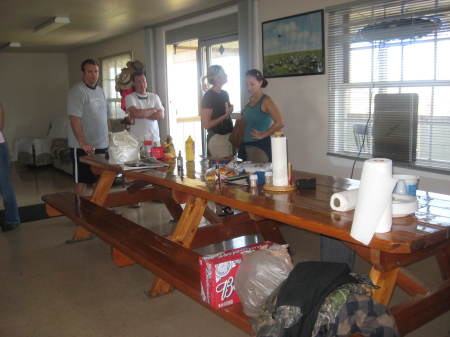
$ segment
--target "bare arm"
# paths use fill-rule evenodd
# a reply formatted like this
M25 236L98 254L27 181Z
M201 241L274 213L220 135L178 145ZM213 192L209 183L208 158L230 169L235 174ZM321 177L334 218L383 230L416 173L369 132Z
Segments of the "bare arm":
M271 115L273 122L271 126L268 130L264 131L260 131L253 129L251 133L252 137L257 139L261 139L270 136L275 132L278 131L284 127L284 123L280 112L275 104L271 98L265 98L261 108L262 111Z
M127 108L128 113L134 118L141 119L159 120L164 118L164 110L160 109L153 108L145 109L139 109L134 106L130 106L132 107Z
M82 118L70 115L69 114L69 118L73 132L80 145L80 146L85 152L89 154L93 154L95 151L94 147L90 144L87 143L84 136L81 125L81 119Z
M226 103L226 113L223 115L215 119L211 119L212 113L212 109L208 108L202 108L201 111L201 115L202 127L206 129L208 129L212 128L217 125L224 120L230 117L231 114L233 110L233 106Z
M154 113L147 119L154 120L160 120L164 119L165 115L164 110L162 109L156 109L155 113Z
M0 103L0 131L3 131L4 129L5 122L3 106L1 102Z

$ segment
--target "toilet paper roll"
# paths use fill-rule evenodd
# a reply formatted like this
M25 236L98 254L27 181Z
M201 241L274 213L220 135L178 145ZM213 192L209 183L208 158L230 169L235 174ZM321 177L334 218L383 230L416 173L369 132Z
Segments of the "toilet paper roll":
M271 139L272 163L273 179L273 186L283 187L289 185L288 180L287 155L287 144L285 136L272 136Z
M374 158L365 161L363 167L357 201L350 235L357 240L367 245L369 244L375 232L386 232L390 230L392 223L392 191L395 185L395 181L392 177L392 162L390 159L378 158Z
M354 209L356 205L358 194L358 189L354 189L356 190L341 191L343 192L334 193L331 197L330 202L330 206L333 210L338 211L346 212Z

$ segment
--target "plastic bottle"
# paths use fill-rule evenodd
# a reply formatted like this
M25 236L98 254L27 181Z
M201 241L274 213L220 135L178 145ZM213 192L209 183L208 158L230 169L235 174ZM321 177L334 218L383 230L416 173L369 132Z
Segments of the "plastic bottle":
M186 159L187 162L192 161L194 161L195 155L195 143L191 136L189 136L186 141L185 143Z
M172 137L169 135L168 135L165 142L163 143L164 153L165 159L169 161L174 161L176 158L176 154L174 146L172 142Z
M256 174L252 174L252 176L251 174L249 178L250 180L250 187L252 188L256 188L257 186L257 182L258 176Z
M177 171L179 176L183 176L183 158L181 154L181 152L180 150L177 158Z
M266 171L265 174L265 185L270 186L274 185L273 184L273 175L272 171Z
M151 157L151 151L153 144L153 138L151 134L150 133L146 133L144 137L144 144L143 142L145 155L147 157Z

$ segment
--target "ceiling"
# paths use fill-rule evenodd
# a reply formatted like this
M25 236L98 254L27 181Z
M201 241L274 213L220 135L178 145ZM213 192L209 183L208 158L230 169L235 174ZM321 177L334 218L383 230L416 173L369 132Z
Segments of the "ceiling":
M9 47L2 50L8 52L64 52L80 46L93 43L119 35L135 31L144 27L164 22L179 17L213 8L230 3L230 0L0 0L0 45L15 41L22 43L22 48L13 48ZM43 35L33 33L33 28L38 25L55 16L69 17L71 23L56 30Z

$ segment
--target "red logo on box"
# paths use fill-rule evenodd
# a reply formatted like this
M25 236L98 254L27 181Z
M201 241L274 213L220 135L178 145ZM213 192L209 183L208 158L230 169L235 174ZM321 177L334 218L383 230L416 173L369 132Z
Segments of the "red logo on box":
M212 307L218 309L231 305L239 303L240 301L235 290L234 280L243 256L243 255L254 251L260 249L265 246L270 246L272 242L264 242L237 249L231 250L216 254L204 256L199 258L200 268L201 292L202 299Z

